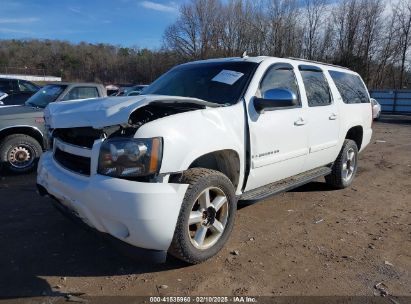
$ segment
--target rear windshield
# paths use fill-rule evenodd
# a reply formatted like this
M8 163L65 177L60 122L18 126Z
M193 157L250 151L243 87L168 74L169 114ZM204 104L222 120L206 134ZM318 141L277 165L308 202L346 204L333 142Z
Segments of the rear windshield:
M358 75L352 74L336 71L329 71L330 75L332 78L342 98L344 103L350 104L357 103L370 103L367 90L363 83L361 79Z
M45 108L50 102L54 102L66 88L68 86L64 85L46 85L29 98L25 103L26 105L41 108Z
M195 63L177 66L162 76L149 86L142 90L142 94L151 94L175 96L190 97L201 99L209 102L227 105L235 104L240 98L250 78L257 67L257 63L249 62L209 62L207 63Z

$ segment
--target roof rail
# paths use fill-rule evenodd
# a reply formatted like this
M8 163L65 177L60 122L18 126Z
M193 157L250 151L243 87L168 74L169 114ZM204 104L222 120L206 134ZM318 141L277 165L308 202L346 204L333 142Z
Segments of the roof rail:
M341 66L328 63L321 62L312 60L305 59L293 57L287 57L288 59L297 60L301 61L314 63L317 64L321 64L323 65L335 67L344 69L349 70L348 68Z

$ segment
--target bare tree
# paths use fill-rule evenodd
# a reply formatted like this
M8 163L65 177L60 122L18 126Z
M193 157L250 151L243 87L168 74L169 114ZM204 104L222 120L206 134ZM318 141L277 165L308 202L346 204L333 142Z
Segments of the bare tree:
M354 58L354 51L356 48L359 36L359 32L360 22L362 15L360 3L358 0L343 0L340 5L335 8L333 12L336 31L336 42L337 40L339 54L338 55L337 62L346 66L351 66L354 64L353 59L357 60L357 58Z
M221 2L218 0L192 0L191 2L182 5L180 9L180 17L176 22L167 28L164 35L164 39L167 46L173 49L186 58L206 58L215 51L219 49L220 38L221 10L222 12Z
M360 22L359 37L360 35L359 42L357 49L357 56L361 59L359 68L361 68L361 72L363 72L363 76L366 83L369 83L370 64L373 60L376 53L378 44L381 40L381 32L382 30L381 17L385 7L382 0L364 0L361 4L361 11L362 17Z
M319 59L319 49L321 25L326 15L326 10L327 0L304 0L304 13L306 20L304 25L305 29L304 40L304 54L307 59Z
M399 88L403 88L404 79L406 68L406 61L409 50L411 46L411 2L408 0L401 0L395 7L396 14L397 18L398 36L398 44L400 55L400 71Z

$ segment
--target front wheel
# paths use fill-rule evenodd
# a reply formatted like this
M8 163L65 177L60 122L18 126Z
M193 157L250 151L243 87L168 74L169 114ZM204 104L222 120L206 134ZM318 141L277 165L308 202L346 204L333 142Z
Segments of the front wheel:
M35 169L37 162L40 157L42 153L42 148L37 140L27 135L21 134L13 134L15 135L10 135L4 138L0 145L0 162L2 167L13 173L26 173L31 171Z
M230 180L223 174L214 170L199 168L188 169L183 175L181 182L190 184L184 198L177 223L172 243L169 252L174 256L189 263L194 264L202 262L210 258L219 252L226 242L232 230L234 223L237 204L237 200L234 188Z
M356 144L353 140L346 139L340 152L337 158L332 167L332 172L325 177L327 183L332 186L338 189L342 189L348 187L352 182L354 178L357 171L358 165L358 148Z

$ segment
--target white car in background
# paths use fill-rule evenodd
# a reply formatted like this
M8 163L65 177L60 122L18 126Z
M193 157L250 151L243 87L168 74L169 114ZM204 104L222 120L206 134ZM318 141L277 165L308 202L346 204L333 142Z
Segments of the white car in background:
M380 118L381 110L381 106L376 99L372 98L370 98L370 99L372 106L373 119L376 120L378 120Z

